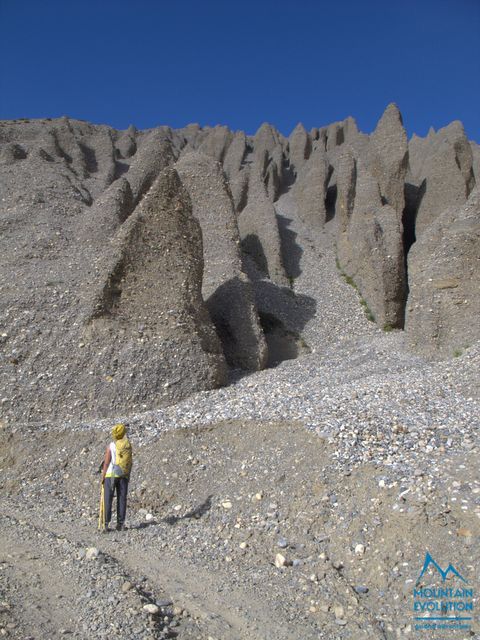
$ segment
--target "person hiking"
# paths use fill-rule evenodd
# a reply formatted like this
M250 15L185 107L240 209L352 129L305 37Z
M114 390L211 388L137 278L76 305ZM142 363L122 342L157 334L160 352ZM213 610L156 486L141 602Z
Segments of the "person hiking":
M121 423L115 425L112 430L113 441L108 446L106 450L103 465L101 482L103 486L104 496L104 531L108 531L112 513L112 504L115 493L117 497L117 522L116 529L119 531L125 529L125 519L126 515L128 486L132 464L132 450L131 445L126 435L126 426Z

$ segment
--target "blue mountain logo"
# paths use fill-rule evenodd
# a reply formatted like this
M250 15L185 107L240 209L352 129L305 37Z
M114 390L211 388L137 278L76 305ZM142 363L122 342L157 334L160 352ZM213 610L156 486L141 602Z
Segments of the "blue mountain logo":
M432 557L429 552L426 552L424 564L421 572L417 580L417 586L423 576L431 565L436 569L442 578L442 582L444 582L449 574L452 574L456 576L465 583L469 583L463 577L455 568L452 564L449 564L447 568L444 571L440 566Z

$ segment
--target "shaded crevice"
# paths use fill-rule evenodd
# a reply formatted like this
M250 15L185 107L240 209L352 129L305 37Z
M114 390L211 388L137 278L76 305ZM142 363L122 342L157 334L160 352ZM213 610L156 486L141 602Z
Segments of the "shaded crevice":
M301 275L300 262L303 250L296 240L298 234L289 228L292 222L290 218L277 213L276 215L278 228L280 237L281 253L282 262L289 281L298 277Z
M245 146L245 149L243 157L240 166L243 167L246 165L250 165L253 163L254 157L253 159L254 150L253 145L247 142Z
M332 180L334 172L334 168L333 166L329 164L328 166L327 175L325 183L328 186L332 185L335 183L334 180Z
M282 178L279 186L277 200L282 195L289 192L296 180L296 175L289 161L284 159L282 165L282 170L281 172Z
M67 153L62 147L59 142L57 137L54 133L53 137L54 137L55 150L58 156L64 159L67 164L71 165L73 161L72 156Z
M261 242L257 235L253 234L249 234L241 240L241 245L242 251L251 257L259 270L269 278L268 264L266 256Z
M54 162L54 158L44 149L41 147L39 147L38 150L38 155L44 160L48 162Z
M335 217L337 196L338 191L337 189L337 185L333 184L327 188L326 196L325 200L326 218L327 223Z
M96 156L95 150L82 143L79 142L78 145L83 155L87 172L90 174L98 172L98 164Z
M9 143L11 144L6 145L2 151L2 155L5 163L5 159L10 159L13 161L18 160L22 160L27 158L27 153L23 147L19 145L14 143ZM6 164L10 164L7 161Z
M468 199L471 193L475 187L476 185L475 174L474 176L473 168L471 168L469 174L466 185L467 189L466 193L467 199Z
M230 366L235 366L236 363L232 361L232 358L226 355L233 351L237 342L230 325L226 318L215 312L215 309L211 309L212 305L207 304L212 321L216 329L217 334L222 344L227 361Z
M91 206L93 203L93 199L88 189L80 183L80 188L74 183L69 175L65 173L65 178L67 179L76 195L77 194L79 199L83 201L87 206Z
M411 248L416 241L416 219L419 208L426 191L426 179L424 179L419 186L405 181L404 188L404 196L405 204L402 216L404 258L405 280L405 294L404 298L402 319L400 328L404 328L405 323L406 309L410 291L409 284L408 255Z
M114 180L116 180L128 172L130 167L129 164L117 161L115 161Z
M402 216L404 253L406 261L411 247L416 242L416 219L418 210L426 191L426 181L425 178L419 186L411 183L405 183L404 190L405 205Z
M106 316L114 316L120 304L122 289L125 273L125 264L124 260L119 260L115 265L108 277L99 299L96 304L92 314L91 319L95 319Z
M260 322L264 333L268 348L268 353L267 368L273 368L285 360L297 358L301 353L308 353L310 350L299 334L287 329L280 319L271 313L263 312L259 312Z
M253 301L253 291L251 283L238 276L236 276L220 284L206 302L208 311L221 343L225 359L230 367L256 371L261 369L265 366L266 354L266 347L260 327Z
M237 215L242 212L247 205L248 199L248 189L249 183L248 177L240 184L240 190L238 198L238 202L236 207L236 211Z

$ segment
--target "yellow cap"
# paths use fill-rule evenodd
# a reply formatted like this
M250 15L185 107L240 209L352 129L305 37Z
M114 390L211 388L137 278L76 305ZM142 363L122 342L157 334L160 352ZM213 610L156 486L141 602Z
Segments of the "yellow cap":
M119 423L114 426L112 430L112 435L115 440L122 439L125 435L126 431L126 427L123 423Z

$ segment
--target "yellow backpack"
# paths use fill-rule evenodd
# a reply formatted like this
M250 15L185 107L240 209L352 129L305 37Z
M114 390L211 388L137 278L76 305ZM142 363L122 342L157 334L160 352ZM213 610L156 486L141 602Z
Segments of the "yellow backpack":
M127 437L121 438L123 439L116 440L115 463L113 466L113 473L114 477L128 477L130 474L132 466L132 447Z

